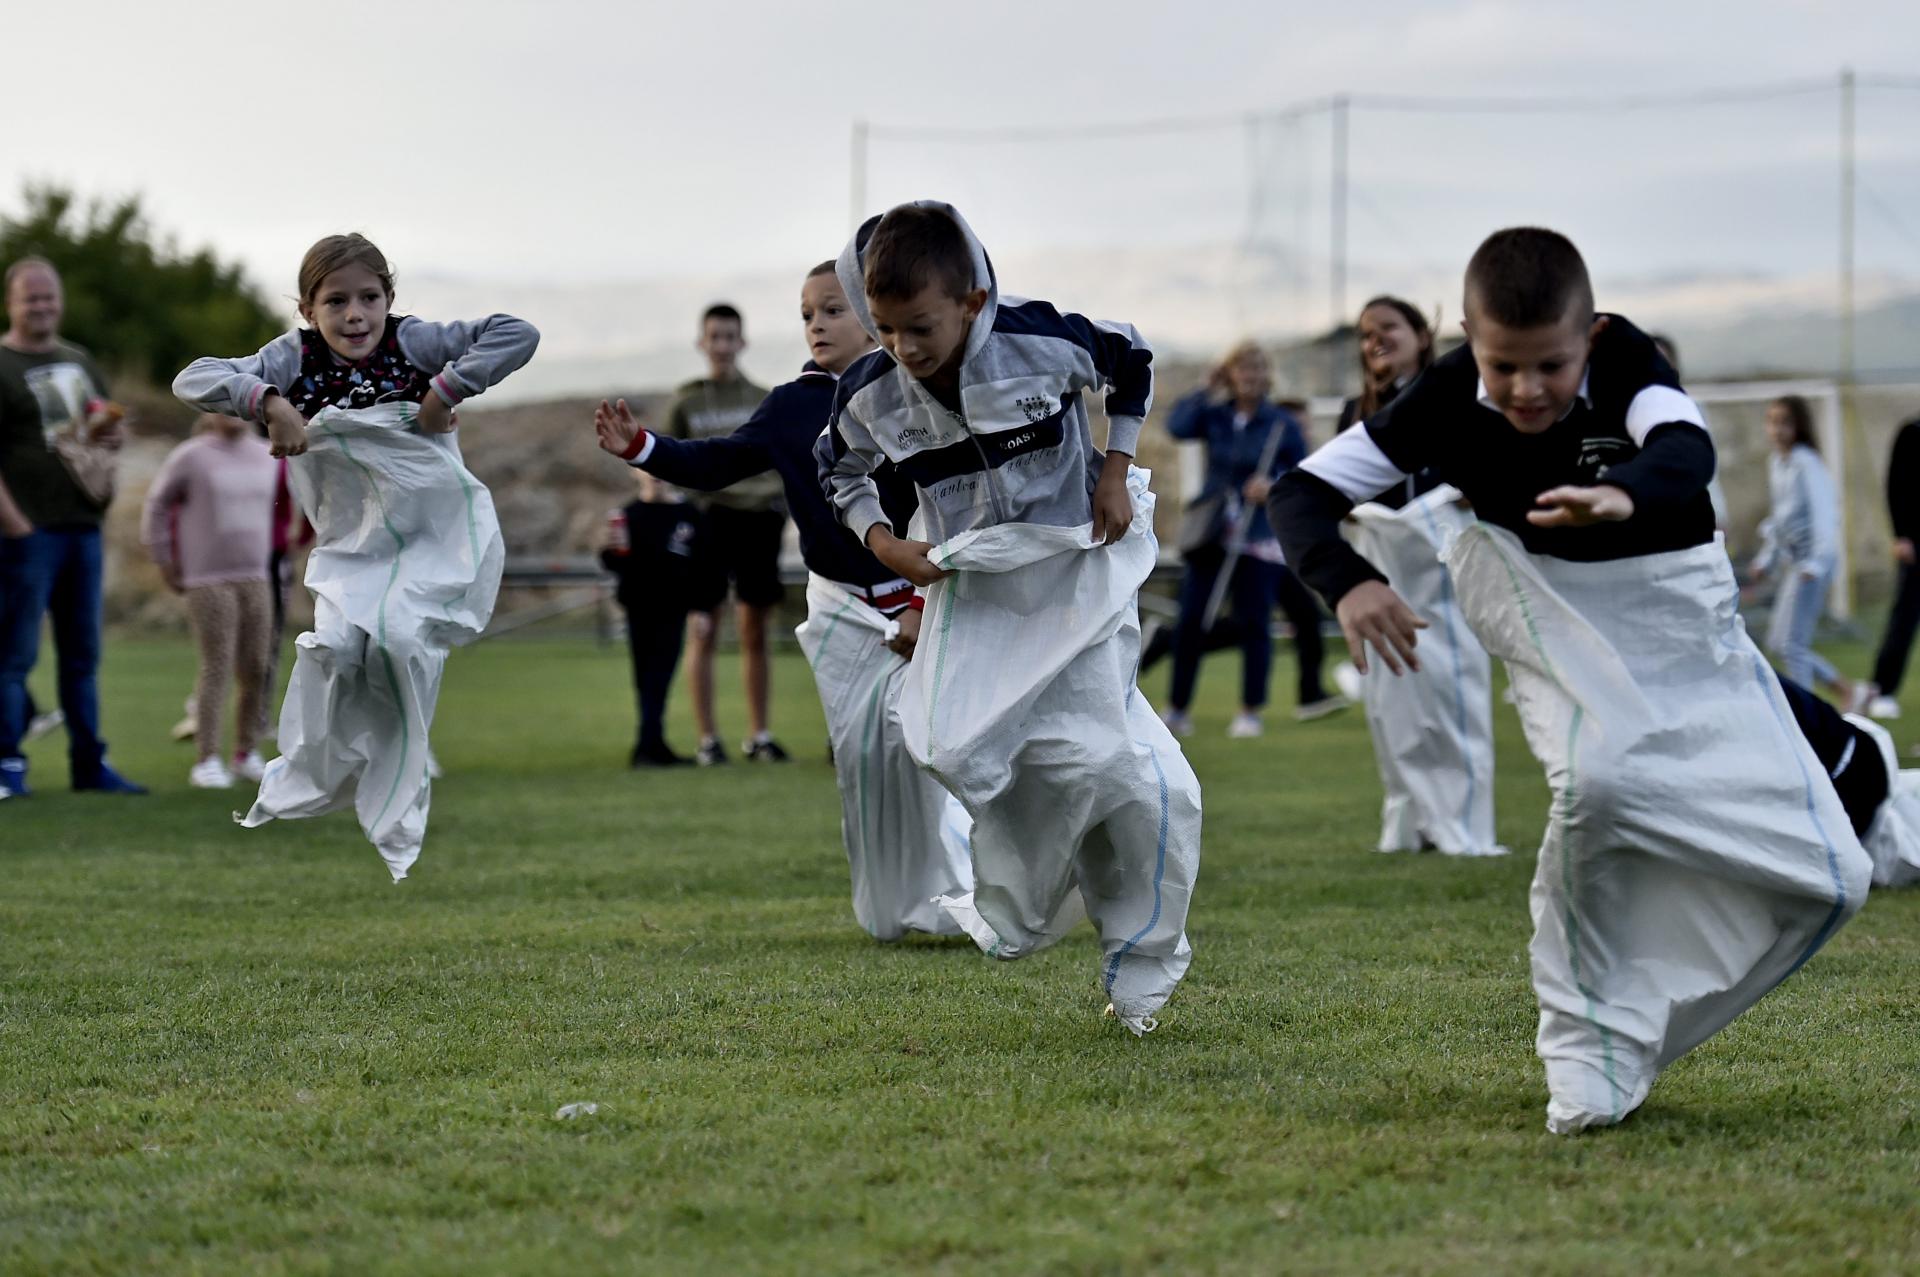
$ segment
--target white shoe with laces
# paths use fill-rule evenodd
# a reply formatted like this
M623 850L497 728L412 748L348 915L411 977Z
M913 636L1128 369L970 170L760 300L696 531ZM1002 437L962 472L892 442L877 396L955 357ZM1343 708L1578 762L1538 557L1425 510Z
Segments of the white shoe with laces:
M1231 739L1247 739L1261 737L1264 733L1264 724L1258 715L1242 712L1231 721L1227 730L1227 736Z
M1871 718L1885 721L1898 720L1901 716L1901 707L1898 701L1888 695L1876 694L1866 703L1865 714Z
M258 750L235 756L232 769L234 777L258 784L264 777L265 762Z
M230 789L233 785L233 777L226 767L218 757L209 757L198 762L189 772L189 783L192 787L200 789Z

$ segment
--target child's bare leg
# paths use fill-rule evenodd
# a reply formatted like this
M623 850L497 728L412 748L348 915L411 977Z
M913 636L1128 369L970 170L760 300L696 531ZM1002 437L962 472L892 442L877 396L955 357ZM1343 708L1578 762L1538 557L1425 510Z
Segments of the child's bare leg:
M702 740L717 737L714 710L713 662L717 641L717 612L692 611L688 613L686 666L697 730Z
M743 676L748 704L750 738L757 738L768 730L770 675L767 645L767 626L769 607L762 605L739 603L736 610L741 647Z

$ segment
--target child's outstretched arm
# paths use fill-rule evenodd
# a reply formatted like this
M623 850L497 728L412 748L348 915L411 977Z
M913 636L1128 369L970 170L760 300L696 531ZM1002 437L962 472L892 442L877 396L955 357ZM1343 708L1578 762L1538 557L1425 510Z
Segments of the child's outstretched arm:
M189 406L205 412L238 417L256 423L266 424L266 401L270 392L286 390L297 378L301 355L299 335L291 331L275 339L255 355L232 359L208 356L196 360L176 376L171 388L176 397Z
M421 428L434 432L453 428L449 410L501 381L531 360L540 337L533 325L512 316L497 314L479 320L435 323L410 316L399 323L397 337L403 354L414 366L432 373L430 397L421 404Z
M1333 606L1357 669L1368 669L1367 647L1371 645L1394 674L1419 667L1416 651L1417 631L1426 625L1388 585L1384 576L1342 538L1338 525L1356 503L1405 480L1408 473L1392 462L1364 426L1343 432L1273 484L1267 499L1268 514L1289 565Z
M684 489L713 492L773 468L776 461L767 441L781 416L791 412L795 405L782 386L768 395L748 420L728 435L696 440L681 439L647 430L623 399L612 405L603 400L594 414L600 448L636 467Z
M189 406L208 412L238 417L267 426L272 455L279 457L303 454L308 448L304 420L282 393L297 379L301 358L300 337L291 331L270 343L253 356L234 359L202 356L177 375L172 386L174 395Z

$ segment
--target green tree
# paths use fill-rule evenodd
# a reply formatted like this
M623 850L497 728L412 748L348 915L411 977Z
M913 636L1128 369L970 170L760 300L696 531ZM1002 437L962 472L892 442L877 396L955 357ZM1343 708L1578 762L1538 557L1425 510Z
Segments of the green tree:
M157 243L136 195L115 201L93 201L82 208L72 192L52 185L27 185L20 217L0 216L0 265L33 254L49 259L62 274L66 303L62 334L91 350L106 366L165 387L182 367L199 355L251 353L284 328L236 265L223 265L208 248L186 255L170 240Z

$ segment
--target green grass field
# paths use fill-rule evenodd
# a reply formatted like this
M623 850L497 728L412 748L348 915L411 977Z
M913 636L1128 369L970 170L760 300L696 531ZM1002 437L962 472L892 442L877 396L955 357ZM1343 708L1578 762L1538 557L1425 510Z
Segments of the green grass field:
M164 739L192 675L184 642L113 641L103 679L114 761L156 790L144 801L67 794L59 736L35 745L36 797L0 806L0 1272L603 1273L1915 1272L1920 1257L1920 892L1878 895L1824 953L1730 1029L1673 1067L1624 1127L1570 1140L1546 1135L1528 975L1526 893L1547 796L1509 708L1500 706L1500 836L1517 854L1496 862L1372 854L1378 786L1358 713L1240 743L1223 738L1237 658L1211 661L1190 754L1206 788L1207 837L1191 928L1197 959L1156 1034L1138 1041L1102 1017L1091 931L1022 963L993 965L962 941L871 942L852 922L821 714L798 656L779 659L777 729L798 758L790 766L632 774L622 766L632 726L623 652L579 642L498 642L455 656L433 742L446 770L415 876L396 887L348 815L243 832L227 816L251 795L188 791L189 750ZM735 664L722 658L723 717L739 735ZM596 1116L555 1120L570 1101L597 1102Z

